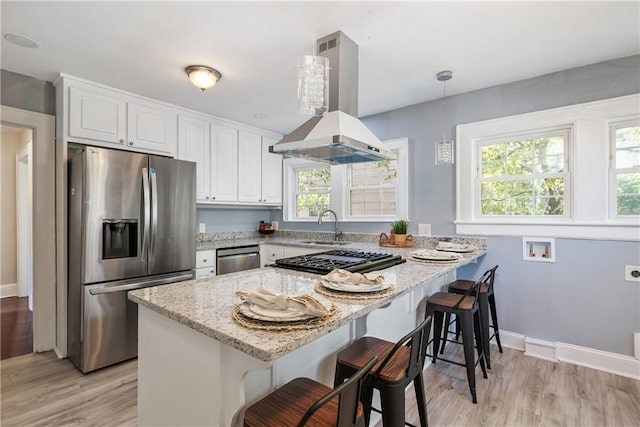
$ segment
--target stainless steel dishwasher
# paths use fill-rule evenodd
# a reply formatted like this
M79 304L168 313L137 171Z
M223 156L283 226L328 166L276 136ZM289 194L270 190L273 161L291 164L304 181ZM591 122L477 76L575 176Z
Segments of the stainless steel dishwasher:
M260 268L260 253L258 244L253 246L249 246L220 249L217 250L217 275L219 275L241 271Z

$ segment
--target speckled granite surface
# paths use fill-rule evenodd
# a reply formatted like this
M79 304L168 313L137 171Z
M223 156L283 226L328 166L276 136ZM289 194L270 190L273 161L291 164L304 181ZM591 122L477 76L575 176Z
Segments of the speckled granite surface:
M257 232L250 231L223 233L200 233L197 238L197 250L206 250L233 247L254 245L264 243L282 245L308 247L317 247L321 249L330 249L336 247L348 249L360 249L386 251L390 249L378 246L379 235L364 233L344 233L341 237L341 242L351 242L350 245L333 246L333 233L327 232L312 232L279 230L271 235L261 235ZM486 249L486 239L461 236L414 236L414 248L435 248L439 241L444 241L461 244L471 244L480 249ZM304 241L325 241L327 245L309 244Z
M316 293L312 288L320 276L283 269L267 268L137 290L129 292L129 299L223 343L261 360L272 361L382 306L397 297L485 254L484 250L466 256L459 263L450 265L428 265L409 262L383 270L386 276L398 289L395 294L376 300L342 302ZM247 329L235 323L231 315L232 309L241 301L234 295L237 290L249 290L262 285L275 293L298 294L310 294L325 303L331 302L337 305L342 314L335 321L313 330L275 332ZM405 256L411 251L406 249L380 248L377 244L360 244L358 248L364 250L376 249Z

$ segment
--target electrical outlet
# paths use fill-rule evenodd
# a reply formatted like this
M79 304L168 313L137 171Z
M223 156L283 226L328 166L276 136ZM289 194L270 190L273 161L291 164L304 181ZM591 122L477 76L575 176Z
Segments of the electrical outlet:
M199 223L199 232L201 233L205 233L206 231L206 224L204 223Z
M418 235L423 236L430 236L431 234L431 225L429 224L418 224Z
M640 282L640 266L634 265L625 265L625 281L635 281Z

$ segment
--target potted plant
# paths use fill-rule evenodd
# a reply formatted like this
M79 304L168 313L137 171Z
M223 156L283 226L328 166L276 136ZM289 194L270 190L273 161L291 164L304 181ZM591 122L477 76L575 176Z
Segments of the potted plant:
M404 244L409 226L409 221L402 219L392 223L392 234L394 234L394 244L401 245L399 244Z

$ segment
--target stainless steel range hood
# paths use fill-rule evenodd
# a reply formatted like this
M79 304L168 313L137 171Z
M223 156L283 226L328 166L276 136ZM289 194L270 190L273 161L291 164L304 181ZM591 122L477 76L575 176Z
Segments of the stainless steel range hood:
M311 118L280 141L269 148L270 152L283 154L287 157L296 157L329 163L334 165L395 159L395 154L382 148L382 142L356 117L358 108L358 46L342 32L339 31L319 39L316 43L316 53L329 59L330 70L329 75L329 112L324 115Z

